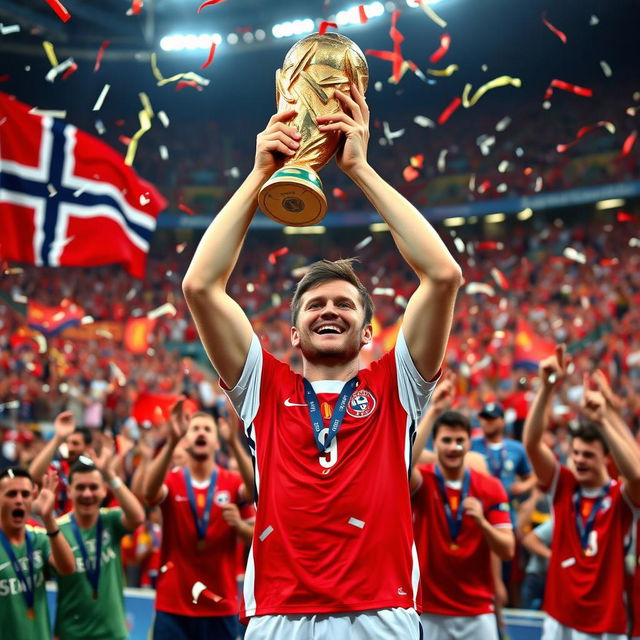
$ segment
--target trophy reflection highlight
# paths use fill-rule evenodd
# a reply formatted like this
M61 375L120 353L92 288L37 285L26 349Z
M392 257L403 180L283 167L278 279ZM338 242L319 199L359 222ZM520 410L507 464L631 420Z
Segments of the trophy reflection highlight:
M333 157L342 142L343 134L339 132L321 133L317 128L316 117L341 112L342 106L334 94L337 89L349 95L351 82L365 92L368 82L368 67L364 54L355 43L341 34L327 33L321 35L316 33L306 37L296 43L287 53L282 68L276 71L276 96L279 112L295 108L298 114L289 124L296 127L301 135L300 146L295 155L285 161L284 166L275 172L263 186L259 194L259 205L263 212L277 222L291 226L304 226L316 224L324 217L327 209L327 201L317 172Z

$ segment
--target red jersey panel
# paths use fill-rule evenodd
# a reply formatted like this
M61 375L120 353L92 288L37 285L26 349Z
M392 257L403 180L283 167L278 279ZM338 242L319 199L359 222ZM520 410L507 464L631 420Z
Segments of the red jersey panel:
M70 464L68 460L64 459L54 459L49 466L49 470L55 470L58 474L58 485L55 494L55 501L54 508L58 517L71 511L72 507L71 501L68 494L68 479L70 468Z
M188 616L226 616L238 613L238 605L236 575L236 547L239 543L236 531L224 521L219 505L230 502L241 503L238 493L242 480L239 474L219 467L211 514L203 549L199 549L196 525L190 507L183 468L175 468L168 473L165 482L167 495L160 505L163 519L163 531L160 554L160 571L157 582L157 594L155 608L160 611ZM209 591L223 598L219 601L202 596L193 604L192 587L197 582L203 582ZM207 487L193 485L198 512L201 517L206 501ZM243 519L253 516L253 508L248 505L241 508Z
M583 553L577 526L574 493L578 484L572 472L559 464L552 486L554 526L550 559L545 591L544 610L563 625L587 633L595 634L606 633L626 634L627 630L627 616L623 597L624 589L624 543L632 523L632 510L617 481L612 482L596 516L586 549ZM583 508L582 519L586 521Z
M636 516L635 531L635 547L634 551L635 559L635 569L633 577L633 581L631 594L632 602L631 611L633 618L633 625L632 638L640 638L640 516Z
M451 616L474 616L494 612L494 583L491 568L491 553L481 529L469 515L463 515L461 529L454 543L451 539L442 496L435 472L435 463L418 467L423 481L412 497L415 540L420 564L423 613ZM470 470L469 496L475 497L482 503L484 515L493 526L512 529L508 497L501 483L492 477ZM449 503L455 514L461 496L461 489L446 486Z
M412 437L420 409L426 405L434 384L422 380L411 360L404 340L400 335L397 348L358 373L358 385L349 400L341 428L325 454L319 454L309 416L302 377L264 351L255 336L240 381L228 394L243 420L255 460L258 492L256 526L245 578L241 618L269 614L311 614L358 611L394 607L415 608L420 577L413 541L408 475ZM342 381L320 381L313 384L326 426L343 385Z

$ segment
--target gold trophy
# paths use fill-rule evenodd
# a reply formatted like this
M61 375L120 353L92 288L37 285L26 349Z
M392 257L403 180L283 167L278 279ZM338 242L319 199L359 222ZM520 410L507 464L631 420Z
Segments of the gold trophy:
M368 82L368 67L364 54L354 42L342 35L333 33L313 34L297 42L287 53L282 68L276 71L276 98L279 112L295 109L298 113L289 124L297 128L301 136L300 145L294 156L286 160L283 167L275 172L259 192L259 205L263 212L277 222L291 226L304 226L316 224L324 217L328 204L317 172L334 156L344 136L338 131L320 133L316 123L316 117L340 112L343 107L334 94L337 89L349 95L352 82L364 93Z

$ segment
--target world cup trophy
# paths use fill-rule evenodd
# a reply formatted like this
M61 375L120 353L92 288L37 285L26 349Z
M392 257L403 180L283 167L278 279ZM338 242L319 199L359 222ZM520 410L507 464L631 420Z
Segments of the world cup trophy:
M324 217L327 209L327 201L317 172L333 157L343 140L343 135L340 131L319 132L316 121L317 116L333 114L342 111L342 106L335 94L336 89L349 95L352 82L364 93L368 83L368 66L364 55L358 46L347 37L336 33L316 33L299 40L286 54L282 68L276 71L276 98L279 112L295 109L297 114L290 122L300 133L299 147L295 154L284 162L284 166L275 172L263 186L259 194L259 205L263 212L277 222L291 226L304 226L316 224Z

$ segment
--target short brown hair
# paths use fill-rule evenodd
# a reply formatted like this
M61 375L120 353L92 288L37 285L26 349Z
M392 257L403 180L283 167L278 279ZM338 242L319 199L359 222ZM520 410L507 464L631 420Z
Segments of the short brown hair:
M292 324L296 325L303 294L309 290L325 282L336 280L343 280L351 284L358 290L365 313L364 324L370 323L373 317L374 307L370 294L356 274L352 266L355 259L351 258L334 261L323 259L312 264L305 275L298 283L291 302Z
M609 448L607 443L598 424L591 421L582 421L576 429L571 432L571 440L579 439L590 444L594 442L600 442L600 443L606 456L609 452Z

